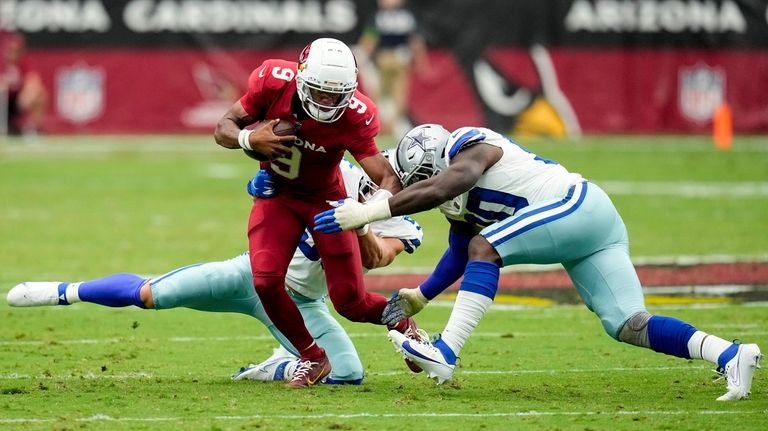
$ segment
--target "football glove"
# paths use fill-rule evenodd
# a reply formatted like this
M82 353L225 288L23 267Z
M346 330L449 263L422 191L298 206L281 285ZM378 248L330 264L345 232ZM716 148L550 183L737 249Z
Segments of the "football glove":
M261 169L257 173L247 184L247 191L249 195L255 198L273 198L276 194L275 184L271 173L265 169Z
M370 222L386 219L391 217L388 200L383 200L366 204L362 204L353 199L347 198L347 199L336 201L327 201L334 208L322 212L314 216L314 231L326 233L333 233L358 228Z
M393 325L400 321L416 314L424 308L429 301L421 292L418 287L413 289L409 289L405 288L401 289L390 298L382 313L382 323L390 325Z

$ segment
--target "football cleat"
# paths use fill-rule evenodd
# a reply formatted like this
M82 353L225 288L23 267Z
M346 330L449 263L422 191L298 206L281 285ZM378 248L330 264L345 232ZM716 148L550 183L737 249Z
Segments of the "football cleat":
M752 382L754 374L757 368L760 368L760 361L762 356L759 347L755 344L741 344L738 348L737 354L729 361L725 365L724 369L719 370L725 376L727 383L727 392L716 399L719 401L727 401L743 399L749 397Z
M433 344L427 340L419 341L409 338L397 331L391 330L388 334L390 341L394 344L396 351L403 354L406 359L415 363L426 372L428 378L435 380L437 384L441 384L447 380L451 379L455 368L456 356L439 337Z
M323 357L316 361L306 360L300 360L291 380L285 386L289 388L305 388L322 382L325 377L329 375L332 370L330 363L324 352L323 353Z
M282 346L275 348L272 355L260 364L251 364L247 367L242 367L238 373L232 375L232 380L245 380L274 381L287 380L291 379L298 364L298 358Z
M413 340L417 342L428 342L429 336L427 332L418 328L414 319L410 317L402 320L394 325L387 325L390 332L395 331L401 334L405 337ZM415 373L419 373L423 371L421 367L407 357L404 358L406 364L411 371Z
M17 307L49 306L53 305L68 305L65 298L59 294L59 286L67 283L57 282L25 282L16 285L7 293L7 301L9 305Z

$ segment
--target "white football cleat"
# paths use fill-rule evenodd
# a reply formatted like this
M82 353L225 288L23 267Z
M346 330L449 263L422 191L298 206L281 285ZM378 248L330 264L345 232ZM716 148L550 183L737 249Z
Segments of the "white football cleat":
M240 368L240 371L232 376L232 380L249 380L270 381L291 380L294 372L298 364L298 358L282 346L275 348L272 355L260 364L251 364L247 367Z
M26 282L15 285L7 294L7 301L9 305L16 307L51 306L60 304L59 291L59 286L63 282Z
M403 334L395 330L390 330L388 334L390 341L394 344L396 351L403 354L405 359L414 362L424 370L428 378L435 380L437 384L441 384L447 380L452 378L455 367L455 356L452 358L447 358L441 350L432 343L427 340L419 341L407 337Z
M759 347L755 344L740 344L737 353L731 360L726 363L723 373L727 381L727 392L716 399L719 401L727 401L743 399L749 397L752 382L754 374L757 368L760 368L760 361L762 356Z

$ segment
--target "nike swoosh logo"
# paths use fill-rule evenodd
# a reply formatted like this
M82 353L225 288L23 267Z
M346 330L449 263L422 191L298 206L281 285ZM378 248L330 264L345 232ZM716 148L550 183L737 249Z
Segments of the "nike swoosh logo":
M370 124L372 121L374 117L374 115L372 115L369 119L365 121L366 126L367 125L371 125Z
M321 373L319 373L315 379L308 379L308 385L313 385L322 377L320 376L324 376L327 365L328 364L324 365L323 370Z
M430 362L439 363L439 362L420 353L412 348L409 341L405 341L402 346L407 351L414 356Z

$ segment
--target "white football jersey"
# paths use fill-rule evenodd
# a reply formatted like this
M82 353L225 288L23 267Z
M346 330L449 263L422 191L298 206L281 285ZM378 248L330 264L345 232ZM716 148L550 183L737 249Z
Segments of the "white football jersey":
M471 127L464 127L452 132L445 149L446 162L449 167L451 161L462 149L481 142L499 147L503 152L502 157L482 175L475 185L470 190L455 198L440 205L439 209L447 218L467 222L482 228L509 217L521 209L531 204L564 197L571 186L584 180L580 174L568 172L564 167L553 161L542 158L520 146L508 138L487 128Z
M327 287L324 270L321 263L319 254L315 247L311 235L305 230L298 247L289 265L285 284L302 295L311 299L319 299L327 294ZM423 236L421 228L416 221L406 216L400 216L371 223L370 228L374 234L380 237L399 238L404 245L406 253L413 253L421 243ZM358 199L361 186L370 181L363 171L346 160L342 160L340 165L348 197Z

